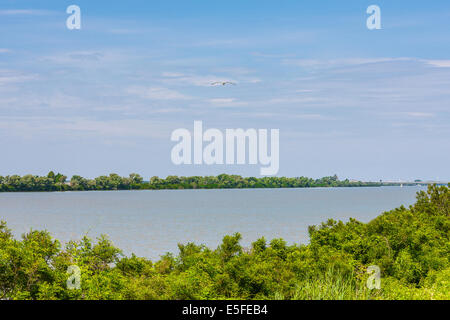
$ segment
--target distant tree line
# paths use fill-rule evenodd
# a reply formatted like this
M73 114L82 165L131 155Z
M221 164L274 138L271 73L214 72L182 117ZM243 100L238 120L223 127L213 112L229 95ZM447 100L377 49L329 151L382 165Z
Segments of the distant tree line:
M23 175L0 176L0 192L41 191L77 191L100 190L150 190L173 189L224 189L247 188L298 188L321 187L350 187L379 186L387 184L379 182L367 182L343 180L339 180L337 175L315 179L304 177L267 177L259 178L234 175L221 174L217 176L193 176L189 177L169 176L164 179L156 176L152 177L149 181L144 181L139 174L133 173L126 177L122 177L117 174L113 173L108 176L100 176L93 179L89 179L74 175L69 181L65 175L51 171L47 176Z

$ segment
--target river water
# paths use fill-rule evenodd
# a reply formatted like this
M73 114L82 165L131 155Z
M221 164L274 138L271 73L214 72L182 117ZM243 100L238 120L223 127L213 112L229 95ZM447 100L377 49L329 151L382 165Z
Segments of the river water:
M177 243L193 242L215 248L219 245L224 235L240 232L243 237L242 244L246 246L263 235L266 239L283 238L289 243L308 243L307 229L309 225L319 224L329 218L346 221L352 217L364 222L368 222L383 212L403 205L407 206L414 203L416 192L425 188L421 187L361 187L355 188L266 189L200 190L122 191L27 193L0 193L0 220L5 220L17 237L31 228L41 230L46 229L56 238L64 242L71 240L78 240L84 235L94 238L101 234L107 234L114 244L120 248L128 255L132 253L154 259L167 252L177 253Z

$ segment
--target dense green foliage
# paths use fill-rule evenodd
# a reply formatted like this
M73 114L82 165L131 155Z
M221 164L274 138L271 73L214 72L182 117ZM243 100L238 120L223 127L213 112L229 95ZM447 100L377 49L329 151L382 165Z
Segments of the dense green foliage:
M64 248L45 231L31 231L18 240L14 238L4 222L0 224L0 299L349 299L450 299L450 218L450 193L448 187L430 186L427 192L419 191L416 204L409 208L401 207L383 214L366 224L352 219L346 223L330 220L319 226L309 228L310 240L309 245L288 245L281 239L274 239L269 242L262 238L254 242L249 249L240 245L241 234L226 236L220 246L214 250L191 243L179 245L179 255L166 254L155 262L134 256L126 257L104 237L99 238L96 244L85 238L78 242L70 242ZM81 289L70 290L66 288L67 268L75 263L81 270ZM381 289L367 289L366 282L368 275L366 271L369 265L378 265L381 269Z
M290 178L284 177L269 177L259 178L222 174L218 176L209 176L203 177L199 176L187 177L169 176L164 179L155 176L145 183L139 174L132 173L127 177L121 177L114 173L107 176L101 176L94 179L87 179L77 175L73 176L68 182L66 175L50 173L44 177L29 175L22 176L14 175L4 177L0 175L0 192L27 191L72 191L95 190L119 190L142 189L204 189L239 188L291 188L314 187L348 187L371 186L379 186L383 184L379 183L343 180L341 182L336 175L319 179L315 179L303 177Z

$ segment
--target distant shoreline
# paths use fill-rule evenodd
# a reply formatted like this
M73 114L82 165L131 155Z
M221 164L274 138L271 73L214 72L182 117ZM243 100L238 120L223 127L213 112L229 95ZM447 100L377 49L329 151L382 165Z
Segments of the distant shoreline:
M76 191L103 191L126 190L193 190L200 189L204 190L217 189L271 189L294 188L321 188L344 187L370 187L393 186L426 186L430 184L447 185L443 182L426 182L422 181L408 182L366 182L346 179L341 181L336 175L315 179L304 177L266 177L260 178L235 175L221 174L217 176L193 176L189 177L169 176L165 178L153 177L147 182L138 174L134 173L125 178L113 173L108 176L102 176L92 179L87 179L75 174L69 181L64 174L49 172L48 176L23 175L25 176L14 175L4 177L0 175L0 192L53 192Z

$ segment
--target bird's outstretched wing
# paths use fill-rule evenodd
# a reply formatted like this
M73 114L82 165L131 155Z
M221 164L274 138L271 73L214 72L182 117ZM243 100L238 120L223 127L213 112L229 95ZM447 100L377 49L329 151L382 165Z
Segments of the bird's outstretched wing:
M236 85L236 83L228 81L220 81L216 82L212 82L211 85L220 85L224 86L228 84L235 85Z

